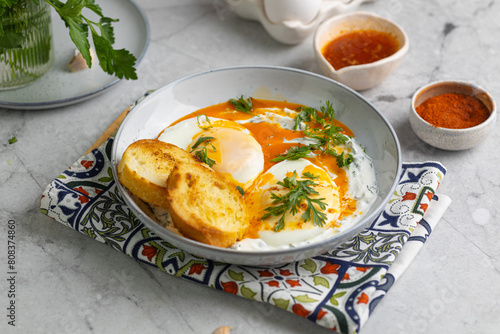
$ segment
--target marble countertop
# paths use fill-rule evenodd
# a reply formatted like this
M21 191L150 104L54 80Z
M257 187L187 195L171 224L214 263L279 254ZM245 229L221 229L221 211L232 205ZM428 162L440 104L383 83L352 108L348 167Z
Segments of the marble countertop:
M137 261L49 219L39 212L39 198L47 184L82 155L123 110L148 90L157 88L175 79L208 69L237 65L280 65L320 73L313 54L312 35L301 44L290 46L281 44L272 39L258 22L241 20L232 13L222 0L135 0L148 17L151 31L150 47L138 68L138 80L121 82L103 94L78 104L54 109L26 111L0 109L0 292L0 305L3 311L0 323L1 333L210 333L219 326L233 326L233 333L331 333L312 322L280 309L194 284L171 276ZM487 141L473 149L456 152L442 151L426 145L413 132L407 118L412 93L421 86L435 80L452 79L472 81L489 91L500 102L500 45L497 40L500 33L500 3L488 0L462 1L380 0L361 5L360 9L377 13L398 22L406 31L411 41L410 51L398 69L379 86L362 92L389 120L399 137L404 162L439 160L449 170L439 191L450 196L453 202L423 248L405 273L378 306L363 329L362 334L419 333L494 333L500 325L500 241L499 207L500 197L500 132L497 123ZM17 228L17 324L15 328L7 325L7 223L14 220ZM19 141L9 146L8 139L14 135Z

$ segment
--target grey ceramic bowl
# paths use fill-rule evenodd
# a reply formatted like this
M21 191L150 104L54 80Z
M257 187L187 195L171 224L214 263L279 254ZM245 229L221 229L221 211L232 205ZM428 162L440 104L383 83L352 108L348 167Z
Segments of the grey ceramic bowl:
M330 100L337 113L336 118L350 128L372 158L380 191L375 203L360 221L351 228L336 234L327 240L298 247L281 250L244 251L211 246L188 239L163 228L150 219L133 200L127 190L118 183L118 186L127 204L141 221L163 239L180 248L193 254L213 260L236 264L253 265L276 265L300 260L321 254L332 249L351 238L373 221L385 207L398 182L401 168L400 148L395 132L382 114L369 102L355 91L332 80L312 73L289 68L252 66L218 69L197 74L175 81L157 90L147 97L128 114L117 132L112 149L113 172L116 180L118 175L116 169L125 150L131 143L139 139L158 137L158 133L180 117L204 107L223 102L233 97L241 95L273 100L285 100L318 108Z
M476 146L485 140L489 135L494 125L496 117L496 108L494 100L488 92L476 85L468 82L460 81L442 81L438 82L434 82L424 86L415 92L412 99L409 117L410 123L412 128L419 138L428 144L440 149L449 150L465 150ZM453 129L437 127L429 123L419 116L415 109L422 103L429 98L446 93L459 93L476 97L481 100L490 112L490 116L482 123L476 126L464 129Z

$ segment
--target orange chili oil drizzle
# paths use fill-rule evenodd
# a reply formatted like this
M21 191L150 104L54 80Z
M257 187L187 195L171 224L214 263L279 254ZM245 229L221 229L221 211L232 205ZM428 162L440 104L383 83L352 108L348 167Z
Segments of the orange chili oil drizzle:
M437 127L456 129L463 129L479 125L483 122L490 116L490 112L484 103L476 97L459 93L445 93L428 99L416 107L416 112L425 120L429 123Z
M289 148L299 144L293 143L283 143L284 139L289 140L303 136L302 131L297 131L285 129L277 125L263 122L261 123L246 123L241 125L249 130L252 135L262 147L264 158L264 172L268 170L273 165L278 163L270 160L277 156L286 153ZM337 166L335 157L328 155L322 155L319 161L323 168L326 168L337 176L334 180L335 184L339 187L339 195L341 207L341 214L339 220L354 213L356 209L356 200L347 196L348 184L348 178L345 170ZM171 126L180 122L186 119L204 115L210 117L219 118L234 121L249 119L255 115L239 112L235 112L235 108L233 104L228 101L200 109L179 119L170 125ZM288 102L258 99L251 98L252 102L253 110L261 108L275 108L296 110L304 105ZM246 233L245 238L258 238L258 233L261 223L259 218L254 217L250 227ZM334 119L334 124L342 128L342 133L350 136L354 136L352 131L344 124ZM313 163L319 163L316 159Z
M344 34L334 39L325 45L322 50L322 54L331 65L337 70L349 66L371 63L390 56L397 52L400 47L399 43L395 37L389 33L372 30L359 30Z

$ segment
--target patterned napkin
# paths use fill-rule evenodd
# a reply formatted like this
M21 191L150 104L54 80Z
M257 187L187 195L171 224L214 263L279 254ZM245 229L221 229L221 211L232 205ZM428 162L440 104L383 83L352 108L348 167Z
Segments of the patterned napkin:
M100 146L83 156L46 187L41 199L41 212L57 221L142 262L156 267L168 274L257 301L271 304L306 318L322 326L341 333L358 333L375 307L410 263L424 243L450 203L449 196L435 194L447 170L437 162L404 163L399 185L382 214L365 230L348 242L320 256L276 267L252 267L216 262L195 256L175 247L157 236L137 219L124 202L113 178L110 158L113 136Z

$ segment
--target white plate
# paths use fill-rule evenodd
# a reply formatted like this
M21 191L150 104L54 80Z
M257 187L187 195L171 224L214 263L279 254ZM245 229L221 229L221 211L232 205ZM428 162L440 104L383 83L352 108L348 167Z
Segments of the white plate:
M216 104L241 95L274 100L284 100L317 108L329 101L333 104L338 120L350 128L373 160L380 193L375 203L358 223L324 241L288 249L253 251L245 251L211 246L185 238L163 228L146 215L132 199L129 193L118 183L119 188L127 204L141 221L158 235L172 244L193 254L217 261L249 265L274 265L296 261L318 255L330 250L352 237L373 221L384 208L398 183L401 166L399 143L394 130L382 114L362 96L349 88L323 76L295 69L280 67L249 66L219 69L196 74L173 82L157 90L142 101L129 113L122 123L115 137L112 150L112 164L115 180L117 180L117 167L125 149L133 142L139 139L156 138L158 133L180 117L204 107Z
M97 62L93 64L91 69L75 73L69 71L68 65L75 52L76 48L70 38L67 29L58 14L52 9L52 15L55 55L54 64L49 72L44 76L26 87L0 92L0 107L12 109L45 109L69 105L80 102L100 94L121 80L108 74L102 70ZM120 19L113 23L115 34L115 49L127 48L137 59L137 64L142 60L149 43L149 26L146 17L133 1L127 0L108 0L99 2L105 16Z

